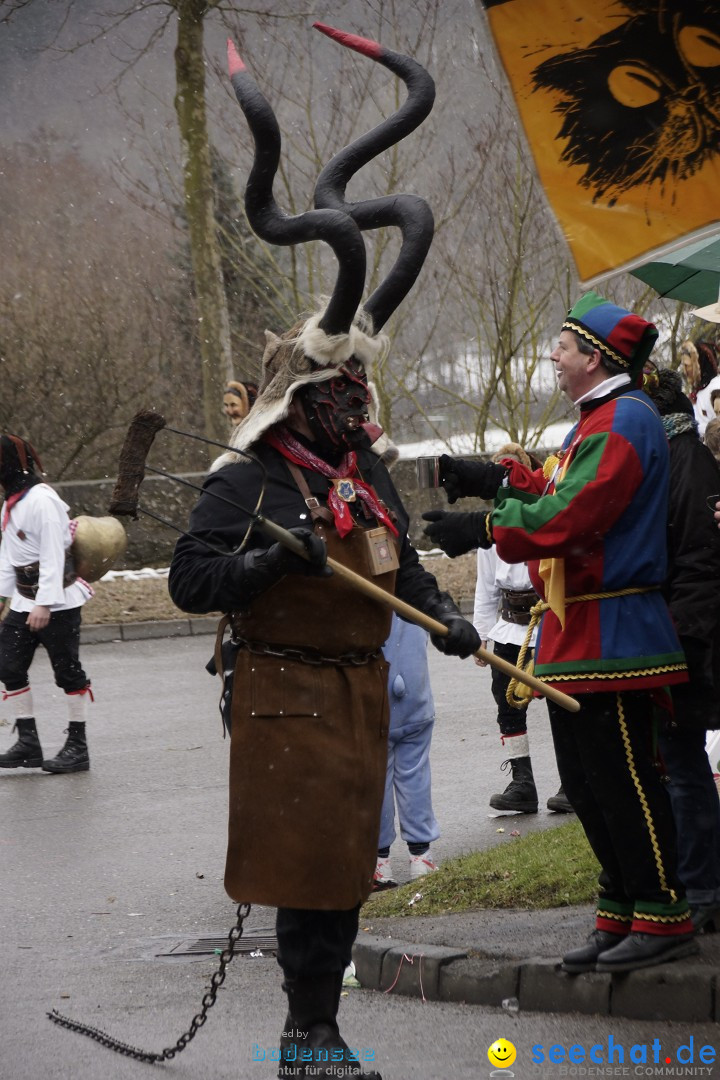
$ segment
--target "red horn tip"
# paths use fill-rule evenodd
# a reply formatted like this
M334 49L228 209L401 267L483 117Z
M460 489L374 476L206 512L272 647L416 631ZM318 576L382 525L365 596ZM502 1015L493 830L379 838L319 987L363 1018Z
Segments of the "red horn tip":
M373 40L361 37L329 26L319 22L314 22L313 27L344 46L374 59L380 58L384 51L383 46Z
M228 38L227 45L228 68L230 77L231 78L236 74L245 70L245 66L232 40Z

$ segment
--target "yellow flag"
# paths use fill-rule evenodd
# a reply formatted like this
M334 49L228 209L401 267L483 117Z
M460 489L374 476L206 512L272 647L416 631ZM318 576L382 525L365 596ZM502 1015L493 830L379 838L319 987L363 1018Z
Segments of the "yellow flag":
M720 4L692 0L484 0L490 30L508 78L544 190L566 238L584 285L590 285L617 271L631 269L674 248L720 230Z

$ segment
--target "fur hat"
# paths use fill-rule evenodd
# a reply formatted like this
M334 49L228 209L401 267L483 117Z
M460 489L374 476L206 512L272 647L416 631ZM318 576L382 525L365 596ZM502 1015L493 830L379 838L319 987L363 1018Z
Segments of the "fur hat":
M623 368L633 377L640 373L658 338L656 327L639 316L608 301L593 292L588 292L569 311L562 329L573 331L588 341L609 359Z
M293 397L299 388L310 383L324 381L340 375L343 364L354 356L368 369L382 357L387 348L387 337L382 334L371 337L363 328L363 318L360 312L348 334L329 335L318 327L323 314L322 310L280 336L265 330L266 343L262 361L262 375L257 399L252 409L234 430L229 445L245 451L270 428L287 417ZM228 452L215 459L211 467L213 472L227 464L246 459ZM373 384L368 383L372 399L369 409L370 421L377 424L377 394ZM391 450L392 445L387 438L379 438L371 448L381 456Z
M693 405L682 389L682 379L678 371L670 369L658 369L656 373L657 378L646 385L646 391L656 405L659 412L662 416L678 413L684 413L694 417Z
M498 464L504 458L513 458L525 466L529 469L533 467L530 456L519 444L510 442L504 445L492 455L492 460Z

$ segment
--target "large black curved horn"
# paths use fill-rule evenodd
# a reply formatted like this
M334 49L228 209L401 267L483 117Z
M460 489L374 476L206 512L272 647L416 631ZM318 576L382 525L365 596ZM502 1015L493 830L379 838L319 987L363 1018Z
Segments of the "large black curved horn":
M270 105L246 69L232 41L228 40L228 66L232 84L238 101L244 113L255 142L255 155L252 169L246 185L245 206L250 225L260 238L270 243L286 246L322 239L333 249L339 264L339 271L331 298L319 324L320 328L330 335L348 332L361 301L365 282L366 262L365 246L359 227L346 213L336 209L317 209L295 216L286 215L277 205L272 194L273 183L280 160L281 138L276 118Z
M368 162L415 130L429 114L434 104L435 87L431 76L419 63L407 56L390 51L378 43L316 22L314 27L343 45L372 58L400 77L408 88L408 98L395 113L338 153L321 172L316 185L315 207L344 209L364 231L390 225L400 227L403 239L401 250L388 275L365 303L364 308L371 317L374 331L378 332L414 285L432 241L434 226L433 215L426 201L419 196L403 194L352 203L345 202L345 189L352 176Z

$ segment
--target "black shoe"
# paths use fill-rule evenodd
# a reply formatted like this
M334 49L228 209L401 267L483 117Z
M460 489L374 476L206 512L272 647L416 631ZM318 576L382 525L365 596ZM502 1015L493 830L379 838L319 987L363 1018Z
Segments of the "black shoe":
M692 922L695 930L700 933L707 933L720 932L720 906L716 905L691 905L690 909Z
M547 801L547 809L554 812L561 813L574 813L573 807L565 794L562 785L556 795L550 797Z
M18 738L15 744L5 753L0 756L0 768L39 768L43 765L42 751L37 732L34 718L21 718L16 721L13 730L17 731Z
M571 973L580 973L596 970L596 963L599 955L617 945L624 940L624 936L596 929L589 936L585 945L573 950L564 956L562 962L562 970Z
M666 962L697 954L699 949L694 932L675 936L665 936L632 931L621 943L599 955L595 969L599 972L624 972L661 964Z
M85 724L80 722L70 722L68 730L68 737L63 747L54 758L42 762L43 770L54 773L65 773L89 770L89 757L85 734Z
M536 813L538 809L538 799L532 769L530 756L509 759L501 764L503 771L509 765L512 772L512 780L508 786L502 794L492 794L488 804L494 809L502 811L512 811L522 813Z

